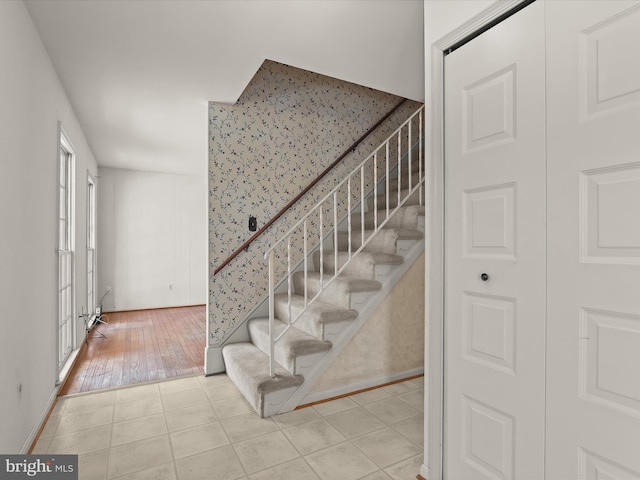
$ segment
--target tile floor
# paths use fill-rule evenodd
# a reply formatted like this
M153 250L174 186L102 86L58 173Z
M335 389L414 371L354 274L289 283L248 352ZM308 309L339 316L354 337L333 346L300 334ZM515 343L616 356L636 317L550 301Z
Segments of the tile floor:
M60 397L34 449L33 454L70 453L79 454L79 476L81 480L142 480L236 480L357 480L414 480L419 472L423 454L423 378L414 379L266 419L258 418L228 377L223 374L210 377L195 376L95 393Z

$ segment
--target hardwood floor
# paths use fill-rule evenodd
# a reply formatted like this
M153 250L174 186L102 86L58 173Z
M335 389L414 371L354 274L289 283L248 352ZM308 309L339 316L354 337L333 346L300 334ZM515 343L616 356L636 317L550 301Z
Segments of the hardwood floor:
M204 364L204 351L206 340L206 309L202 306L106 313L108 325L100 325L96 328L107 337L101 337L94 328L89 334L88 344L84 344L68 379L60 391L60 395L66 395L140 383L202 372Z

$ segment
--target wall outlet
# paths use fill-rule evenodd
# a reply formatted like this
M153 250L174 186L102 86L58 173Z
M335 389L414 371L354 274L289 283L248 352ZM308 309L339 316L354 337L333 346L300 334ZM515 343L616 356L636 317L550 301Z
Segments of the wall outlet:
M112 290L112 287L111 286L107 286L106 288L106 292L107 294L111 294Z

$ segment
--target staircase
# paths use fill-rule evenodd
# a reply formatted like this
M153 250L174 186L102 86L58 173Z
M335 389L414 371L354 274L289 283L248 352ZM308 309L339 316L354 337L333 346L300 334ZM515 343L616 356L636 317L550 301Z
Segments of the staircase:
M270 315L250 319L248 323L250 342L227 344L222 350L227 373L260 417L266 417L292 410L301 403L310 388L354 335L424 248L424 170L421 135L414 142L410 125L419 119L417 131L422 131L422 108L393 135L353 172L279 242L268 253L270 264ZM276 285L276 272L278 268L287 270L281 273L284 279ZM309 239L317 234L317 242L309 248ZM323 215L329 209L333 217Z

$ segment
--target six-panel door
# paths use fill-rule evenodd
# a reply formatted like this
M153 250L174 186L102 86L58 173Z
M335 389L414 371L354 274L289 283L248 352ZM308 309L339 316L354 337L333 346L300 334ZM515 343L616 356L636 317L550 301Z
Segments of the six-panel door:
M547 80L548 218L547 469L546 479L640 479L640 3L609 1L547 1Z
M545 216L545 97L544 4L534 3L447 56L445 62L445 421L444 477L450 479L542 479L544 474Z

